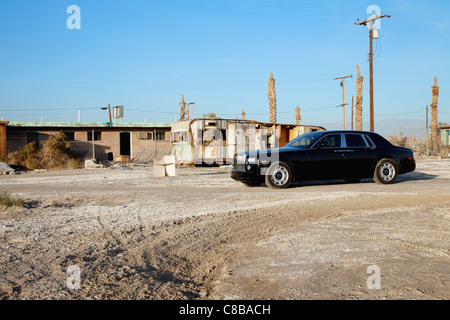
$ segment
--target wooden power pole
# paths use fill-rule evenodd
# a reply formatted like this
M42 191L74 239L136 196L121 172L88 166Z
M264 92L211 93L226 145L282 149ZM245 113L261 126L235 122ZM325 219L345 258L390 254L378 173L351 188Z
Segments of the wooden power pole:
M363 21L359 22L355 22L355 25L364 25L369 27L370 48L369 51L369 74L370 80L369 78L370 86L370 131L374 133L374 106L373 83L373 46L374 30L377 34L378 38L378 29L374 29L373 25L376 20L387 17L388 19L392 16L388 15L380 14L382 15L375 15Z
M109 122L112 122L111 111L110 104L108 104L109 119Z
M426 140L427 152L427 156L431 155L430 154L429 149L429 132L428 128L429 130L428 123L428 105L426 105Z
M343 102L342 106L343 108L344 126L344 130L347 130L346 112L346 105L347 105L345 101L345 78L352 78L352 75L348 76L346 76L334 78L333 80L341 80L341 82L340 84L342 88L343 94Z
M351 130L355 129L354 128L353 124L354 122L354 111L353 113L354 105L354 96L352 96L351 112Z

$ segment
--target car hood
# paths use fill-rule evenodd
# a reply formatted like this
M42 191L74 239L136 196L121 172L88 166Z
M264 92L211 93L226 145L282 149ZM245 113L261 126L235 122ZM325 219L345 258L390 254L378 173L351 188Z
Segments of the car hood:
M254 156L258 156L260 154L266 155L265 154L269 155L273 154L280 153L295 151L296 152L309 150L305 148L292 147L284 146L285 147L277 148L273 148L257 150L249 151L242 154L244 154L248 155L250 157Z

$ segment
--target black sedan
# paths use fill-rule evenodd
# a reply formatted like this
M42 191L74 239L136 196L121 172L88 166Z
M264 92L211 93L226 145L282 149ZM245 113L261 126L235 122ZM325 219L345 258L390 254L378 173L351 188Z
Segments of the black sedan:
M235 155L231 174L231 178L250 186L264 183L271 188L286 188L293 182L320 180L335 180L342 179L346 181L358 181L365 178L372 178L379 184L392 184L396 179L397 175L414 171L416 166L412 150L394 145L378 134L372 132L358 131L318 131L302 135L294 139L283 147L279 148L251 151Z

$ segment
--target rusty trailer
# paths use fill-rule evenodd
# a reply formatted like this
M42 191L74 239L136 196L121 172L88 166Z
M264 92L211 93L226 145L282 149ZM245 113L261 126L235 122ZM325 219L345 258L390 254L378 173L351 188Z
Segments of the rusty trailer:
M302 134L317 131L325 130L325 128L318 126L290 124L284 124L264 123L252 120L232 119L192 119L175 122L172 126L171 131L171 140L173 147L173 151L177 164L196 165L216 165L231 164L235 154L242 152L270 148L275 148L283 146L293 139Z

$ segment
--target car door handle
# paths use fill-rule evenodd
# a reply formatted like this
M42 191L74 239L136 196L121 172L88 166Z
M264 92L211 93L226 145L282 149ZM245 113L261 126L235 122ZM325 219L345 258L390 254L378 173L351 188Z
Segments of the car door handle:
M335 152L354 152L354 150L335 150Z

